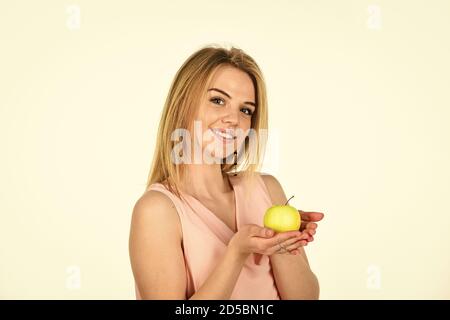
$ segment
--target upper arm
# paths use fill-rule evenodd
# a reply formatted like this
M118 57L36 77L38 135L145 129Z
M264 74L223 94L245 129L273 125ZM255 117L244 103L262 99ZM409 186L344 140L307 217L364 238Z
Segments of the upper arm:
M133 275L142 299L186 299L186 275L182 245L181 224L176 209L170 199L159 191L148 191L137 201L133 209L129 242L129 253Z
M270 197L273 205L282 205L286 203L287 199L283 189L281 185L277 179L273 176L269 174L261 174L261 176L269 192Z

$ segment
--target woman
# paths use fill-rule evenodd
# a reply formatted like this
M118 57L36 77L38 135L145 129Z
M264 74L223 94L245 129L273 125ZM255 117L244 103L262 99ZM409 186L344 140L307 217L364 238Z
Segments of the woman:
M323 213L303 212L301 230L277 233L262 226L264 213L271 205L287 203L285 193L275 177L259 173L264 145L264 135L257 135L267 129L267 107L265 83L259 67L251 57L239 49L208 46L191 55L177 73L170 89L161 118L153 161L145 193L137 200L133 210L129 247L137 299L318 299L319 289L317 278L311 270L303 246L313 239L318 221L323 218Z

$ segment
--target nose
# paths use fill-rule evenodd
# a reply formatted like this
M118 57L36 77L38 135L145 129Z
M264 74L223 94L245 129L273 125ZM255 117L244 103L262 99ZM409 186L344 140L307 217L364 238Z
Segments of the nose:
M238 112L234 111L235 110L230 110L222 119L223 123L227 123L230 125L237 126L239 121L239 119Z

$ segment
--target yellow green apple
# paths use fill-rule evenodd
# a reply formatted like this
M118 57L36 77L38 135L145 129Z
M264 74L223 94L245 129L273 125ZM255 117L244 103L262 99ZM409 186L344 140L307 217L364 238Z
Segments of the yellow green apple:
M301 223L301 216L298 210L291 206L286 203L285 205L275 205L267 209L264 216L264 226L273 230L276 232L281 232L299 230ZM288 201L293 198L291 197Z

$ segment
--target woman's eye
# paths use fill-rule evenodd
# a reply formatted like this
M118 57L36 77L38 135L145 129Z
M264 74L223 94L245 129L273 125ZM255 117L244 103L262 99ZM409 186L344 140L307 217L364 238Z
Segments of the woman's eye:
M215 97L210 99L211 102L218 105L224 105L225 103L225 101L221 98ZM249 116L250 116L254 113L253 112L250 108L242 108L241 111L245 114Z
M245 112L244 113L250 116L253 114L252 110L248 108L244 108L240 110Z
M224 104L224 100L220 98L213 98L211 99L210 100L210 101L216 104L217 104L222 105ZM217 103L217 101L223 102L222 103L222 104L221 103Z

